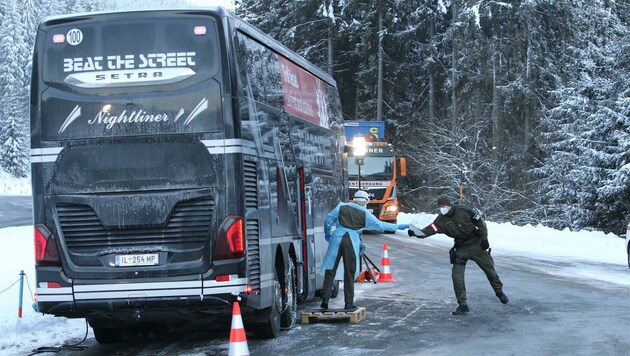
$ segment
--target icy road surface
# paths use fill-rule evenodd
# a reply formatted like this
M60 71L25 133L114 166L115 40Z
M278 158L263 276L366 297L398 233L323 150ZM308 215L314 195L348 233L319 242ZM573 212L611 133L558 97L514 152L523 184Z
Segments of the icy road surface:
M434 237L424 240L413 239L400 235L383 235L371 234L364 237L368 256L379 266L383 243L388 243L394 283L356 284L356 305L367 307L367 318L356 324L340 322L330 323L300 324L273 340L257 340L248 332L249 351L254 355L472 355L621 355L630 352L630 309L627 302L630 289L628 284L607 282L601 278L593 279L588 275L610 275L613 280L629 278L627 266L547 259L502 254L500 250L492 250L497 269L511 302L505 306L498 301L480 269L469 261L466 276L470 314L463 316L450 315L456 306L452 288L448 255L451 240L445 237ZM86 344L90 348L85 351L62 351L62 355L209 355L227 354L229 329L211 330L196 327L151 337L137 337L115 345L98 345L90 333ZM331 308L343 306L343 299L331 301ZM316 299L301 307L318 307L320 300Z

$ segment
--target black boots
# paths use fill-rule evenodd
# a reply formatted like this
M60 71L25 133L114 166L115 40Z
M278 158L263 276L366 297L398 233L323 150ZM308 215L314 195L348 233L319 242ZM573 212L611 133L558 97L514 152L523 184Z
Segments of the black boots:
M469 307L466 305L459 305L456 310L451 313L454 315L464 315L469 313L470 311ZM501 292L496 294L496 295L503 304L507 304L509 303L509 299L505 293Z
M456 310L451 313L454 315L464 315L470 312L468 305L460 305Z
M323 309L328 309L328 305L329 299L323 299L321 305L319 306Z
M501 303L505 304L509 303L509 299L508 299L507 295L502 292L497 294L497 297L500 299Z
M345 304L345 308L343 308L347 311L354 311L358 309L358 308L356 305L352 304ZM329 299L322 299L322 301L320 305L321 309L326 309L327 311L328 307Z

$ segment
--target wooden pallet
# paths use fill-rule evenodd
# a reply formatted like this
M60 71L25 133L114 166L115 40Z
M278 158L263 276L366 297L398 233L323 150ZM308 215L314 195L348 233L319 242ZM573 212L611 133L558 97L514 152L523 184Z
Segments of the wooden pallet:
M306 310L302 312L301 316L301 320L302 324L308 324L315 321L343 321L348 320L350 324L354 324L362 320L366 317L366 307L360 307L356 310L352 311L346 311L342 309L334 310Z

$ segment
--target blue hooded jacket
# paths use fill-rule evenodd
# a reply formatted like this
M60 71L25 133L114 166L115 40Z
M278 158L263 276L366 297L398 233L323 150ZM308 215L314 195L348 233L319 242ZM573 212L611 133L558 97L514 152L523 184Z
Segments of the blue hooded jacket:
M360 263L359 254L361 242L361 232L366 230L371 231L396 231L399 225L380 221L370 212L366 208L355 203L339 203L327 216L325 223L325 238L329 245L319 273L324 274L326 270L333 270L338 253L341 240L346 233L348 234L351 239L356 258L355 280L359 274ZM347 206L357 210L365 216L364 222L364 226L360 227L354 226L353 228L342 225L339 220L340 210L343 206ZM335 227L334 231L331 229Z

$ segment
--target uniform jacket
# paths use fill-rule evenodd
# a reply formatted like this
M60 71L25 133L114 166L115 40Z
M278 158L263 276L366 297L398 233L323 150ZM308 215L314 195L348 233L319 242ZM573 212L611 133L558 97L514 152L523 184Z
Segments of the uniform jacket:
M477 239L488 240L487 228L485 222L468 206L456 204L452 206L448 213L444 215L440 214L430 225L421 230L428 236L439 233L445 234L455 240L455 245L460 246L465 245Z
M347 233L351 239L356 258L355 280L357 276L358 278L360 261L359 256L361 241L361 232L365 230L374 231L393 231L397 230L397 224L393 224L380 221L370 212L366 208L354 203L339 203L327 216L325 223L325 239L330 243L326 254L324 258L322 267L320 273L324 274L326 270L332 270L338 253L341 240Z

